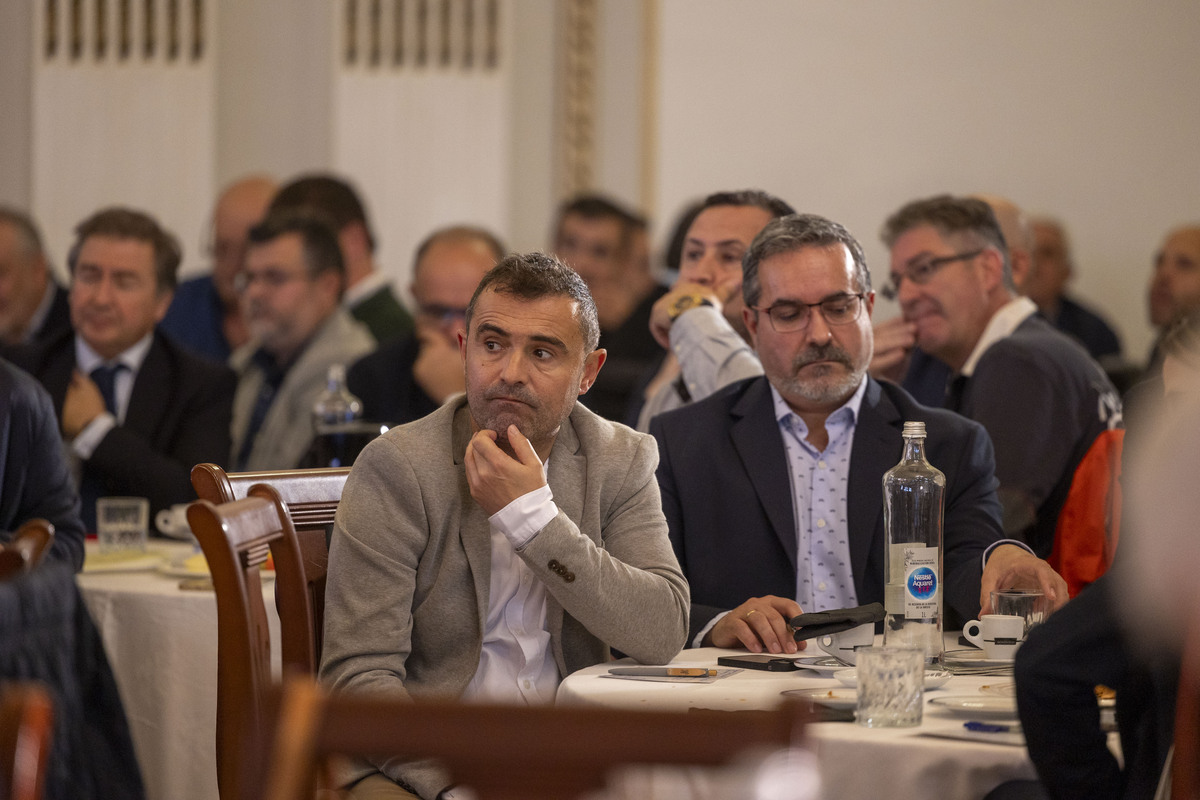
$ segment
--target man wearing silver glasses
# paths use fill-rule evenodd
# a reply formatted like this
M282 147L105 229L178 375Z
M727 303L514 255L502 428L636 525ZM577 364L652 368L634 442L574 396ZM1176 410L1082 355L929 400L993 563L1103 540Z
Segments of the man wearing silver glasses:
M909 203L887 219L882 238L891 251L891 286L906 321L915 326L918 347L952 370L944 406L982 424L994 443L1005 534L1028 543L1043 558L1052 548L1056 524L1079 463L1101 431L1121 425L1120 397L1098 364L1077 344L1036 314L1035 303L1016 294L1005 239L992 209L983 200L942 195Z
M660 447L659 482L672 543L692 591L691 643L781 653L796 652L786 621L801 611L831 610L884 600L884 539L881 476L901 458L903 422L925 421L929 458L947 477L944 532L945 605L951 621L970 618L988 604L990 590L1017 584L1040 588L1059 603L1066 601L1066 586L1050 567L1023 547L1003 541L991 443L982 427L953 413L921 406L898 386L873 380L866 372L873 352L872 312L875 300L861 246L843 226L815 215L790 215L769 222L744 255L743 318L766 375L737 383L692 406L655 417L650 427Z

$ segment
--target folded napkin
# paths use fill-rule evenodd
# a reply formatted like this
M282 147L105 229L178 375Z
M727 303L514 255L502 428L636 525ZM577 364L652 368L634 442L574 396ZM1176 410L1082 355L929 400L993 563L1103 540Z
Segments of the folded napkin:
M801 614L788 621L794 632L794 640L800 641L840 632L868 623L873 623L883 620L885 613L883 605L877 602L858 607Z

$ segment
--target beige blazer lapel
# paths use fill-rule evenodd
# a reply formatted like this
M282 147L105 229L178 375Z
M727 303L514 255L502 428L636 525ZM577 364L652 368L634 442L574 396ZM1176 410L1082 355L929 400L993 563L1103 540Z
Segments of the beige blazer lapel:
M580 452L581 444L569 417L561 427L550 454L547 481L560 512L575 521L582 519L586 489L586 477L587 458ZM551 636L559 669L565 674L565 656L562 650L562 635L563 609L552 593L547 592L547 629Z
M473 581L481 640L488 612L491 558L490 527L487 513L473 500L462 509L459 535ZM473 433L469 409L465 401L455 414L452 429L452 442L456 472L464 497L469 497L464 458L467 445Z

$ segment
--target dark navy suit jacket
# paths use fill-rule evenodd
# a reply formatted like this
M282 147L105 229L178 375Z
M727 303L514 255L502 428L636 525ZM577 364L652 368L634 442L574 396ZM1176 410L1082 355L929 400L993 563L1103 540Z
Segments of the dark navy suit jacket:
M55 538L46 558L68 562L76 572L82 567L84 556L84 529L80 519L79 498L62 449L58 423L50 398L34 378L5 361L0 360L0 541L7 541L20 525L34 518L45 518L55 526Z
M796 528L786 456L766 377L758 377L732 385L703 401L656 417L649 428L661 448L658 477L672 545L691 587L693 637L712 617L753 597L768 595L795 597L797 566ZM900 460L903 448L902 431L904 421L925 421L927 432L927 452L930 462L947 475L944 521L944 603L949 623L978 614L983 551L1002 537L991 441L981 426L952 413L919 405L898 386L869 379L855 429L850 462L848 517L852 569L859 604L884 601L884 549L882 475Z
M162 508L196 499L190 481L190 468L201 462L226 464L230 450L230 418L236 377L229 367L191 354L158 331L134 382L124 422L107 433L86 465L103 480L106 495L125 495L149 498L152 515ZM66 391L76 365L74 335L68 334L51 343L48 347L28 354L29 361L23 365L39 379L49 392L60 420Z

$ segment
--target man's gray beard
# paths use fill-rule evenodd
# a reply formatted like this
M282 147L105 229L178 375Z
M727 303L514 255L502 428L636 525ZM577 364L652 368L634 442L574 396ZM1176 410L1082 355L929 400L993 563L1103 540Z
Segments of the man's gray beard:
M812 381L805 381L794 376L787 379L780 388L783 396L798 396L810 402L823 405L839 401L843 401L853 394L864 377L866 369L851 371L845 378L836 381L816 383Z
M792 373L782 382L781 393L799 397L809 402L823 405L844 401L852 395L864 378L873 353L873 346L869 347L861 366L856 366L848 353L840 347L831 343L820 347L810 347L796 357ZM836 361L851 370L841 380L803 380L798 377L800 370L814 361L827 359Z

